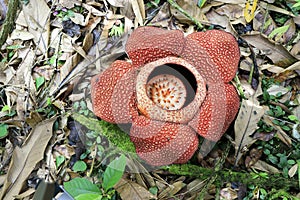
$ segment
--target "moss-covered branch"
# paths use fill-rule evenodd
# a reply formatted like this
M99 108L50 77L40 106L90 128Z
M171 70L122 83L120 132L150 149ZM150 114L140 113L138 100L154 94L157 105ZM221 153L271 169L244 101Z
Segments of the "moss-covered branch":
M290 178L285 178L280 174L270 174L266 177L264 176L260 176L256 173L240 172L236 172L231 170L225 169L217 171L213 169L205 168L199 166L188 164L181 165L171 165L163 168L173 174L188 176L202 179L202 180L210 178L213 175L217 175L216 181L220 183L225 182L239 182L246 185L253 185L266 188L283 189L298 188L297 180Z
M8 1L8 5L7 14L5 20L2 26L2 28L0 32L0 47L2 47L2 46L6 40L8 36L8 34L12 31L14 24L18 8L19 2L19 0L10 0Z
M111 124L102 120L99 120L94 118L90 118L83 115L76 113L72 113L72 118L89 129L97 132L104 136L113 144L122 150L122 151L130 153L135 153L135 148L128 135L121 130L120 129L117 125Z
M222 169L221 167L217 167L212 169L198 166L190 164L184 164L180 165L172 165L163 167L161 168L173 174L182 175L197 178L204 180L214 178L213 183L220 185L224 182L238 182L247 185L253 185L261 187L267 187L277 189L283 189L298 188L298 184L297 180L290 178L291 179L285 178L280 174L269 174L266 176L261 176L256 173L242 172L238 172L227 169ZM135 152L135 148L128 135L121 130L120 130L118 126L110 123L93 118L90 118L83 115L77 113L73 113L72 117L81 124L85 126L89 129L98 132L109 139L109 141L124 151L133 153ZM225 153L225 159L227 156Z

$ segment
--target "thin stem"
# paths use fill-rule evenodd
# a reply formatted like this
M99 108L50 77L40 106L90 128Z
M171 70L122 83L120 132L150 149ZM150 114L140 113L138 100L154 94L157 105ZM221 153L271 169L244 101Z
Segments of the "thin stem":
M172 0L167 0L170 5L172 6L187 17L192 21L193 21L193 22L199 29L203 29L203 25L196 19L189 14L174 1Z

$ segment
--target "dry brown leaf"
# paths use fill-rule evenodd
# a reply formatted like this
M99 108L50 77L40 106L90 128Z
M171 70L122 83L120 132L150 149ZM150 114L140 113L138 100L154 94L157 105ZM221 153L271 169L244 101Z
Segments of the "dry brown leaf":
M168 3L166 1L160 8L157 14L153 17L149 23L150 24L154 26L163 27L167 27L169 26L169 22L171 15L170 8Z
M49 18L50 13L50 9L45 1L35 0L31 0L28 4L23 6L23 10L24 16L26 20L26 23L30 33L34 35L34 40L35 42L39 47L42 53L45 55L47 54L49 36L50 34L50 25L49 21L50 17Z
M286 9L281 8L271 4L265 3L267 2L260 1L259 3L260 7L261 7L267 10L276 12L284 14L284 15L288 15L292 17L296 17L295 16L292 12L290 12Z
M27 31L23 30L19 30L15 29L11 34L11 39L14 40L19 39L24 41L26 40L30 40L34 38L34 35Z
M136 23L134 24L139 24L141 26L145 25L144 24L145 15L145 11L144 2L141 0L131 0L132 8L135 15L135 21Z
M298 164L293 165L289 170L288 173L289 177L295 177L293 176L297 173L298 169Z
M283 43L286 44L290 41L292 40L296 33L296 26L293 19L292 18L287 21L286 22L284 25L284 26L289 25L289 27L287 31L283 34Z
M254 19L253 20L253 30L257 31L266 35L268 35L277 27L276 23L268 12L262 8L260 8L258 12L256 14Z
M269 164L261 160L258 160L252 167L261 171L263 171L271 173L280 173L280 171L276 168Z
M236 20L243 17L243 9L241 5L233 4L226 4L216 9L215 11L219 14L223 16L227 16L228 17L230 21ZM243 19L240 19L241 20Z
M126 3L127 5L128 1L129 0L107 0L109 4L115 7L124 7Z
M291 138L287 134L280 126L274 124L272 121L273 120L272 117L268 116L269 115L264 115L263 118L264 122L268 125L275 128L276 131L277 129L277 134L276 136L284 143L288 146L291 146L292 142Z
M158 199L160 199L174 196L177 192L179 192L182 188L186 186L186 184L182 181L178 181L170 185L166 188L158 195Z
M298 60L290 54L283 46L270 41L269 39L258 33L257 34L245 35L241 37L248 42L250 44L261 51L268 57L273 61L273 63L281 67L287 67L296 62Z
M245 0L215 0L215 1L224 3L233 4L237 4L244 5L245 4Z
M229 187L230 188L226 187L228 188L224 188L220 191L220 195L221 199L226 200L228 200L237 199L238 195L237 191Z
M183 9L183 10L188 11L189 15L193 17L197 20L200 21L204 20L205 16L203 14L202 9L199 8L194 1L186 0L179 0L175 2ZM193 23L190 18L187 17L172 6L171 5L170 10L171 15L175 17L178 21L182 23L193 24Z
M212 10L206 14L206 16L209 22L212 24L218 25L224 27L224 30L231 33L231 34L236 35L236 34L230 23L229 19L228 18L223 16L219 14L214 10Z
M187 185L187 192L192 195L197 193L201 191L201 189L205 186L206 182L205 180L196 179L192 181Z
M300 70L300 61L297 62L291 65L281 72L293 71L296 70Z
M12 159L7 173L6 180L0 194L0 199L7 200L14 199L14 196L18 194L21 190L25 181L35 167L37 163L41 161L43 158L44 151L48 143L52 136L52 130L53 124L56 120L56 116L52 118L44 121L40 123L35 127L33 129L22 147L16 147L13 153Z
M265 108L259 105L259 103L257 99L258 96L262 94L261 87L261 85L259 85L257 90L256 93L247 100L243 99L241 105L237 118L234 125L235 135L235 143L236 157L237 163L241 157L243 153L244 148L247 148L257 140L252 137L250 137L257 128L257 124L258 122L264 114L265 110Z
M268 71L273 73L278 74L282 73L284 70L284 68L276 66L277 65L267 64L263 64L265 65L261 65L260 68L261 71L265 70L269 70Z
M151 199L157 199L157 197L149 192L146 188L143 187L136 183L126 179L122 178L114 187L116 190L120 195L122 199L140 200Z
M290 53L298 59L300 59L300 41L298 41L293 47L290 52Z

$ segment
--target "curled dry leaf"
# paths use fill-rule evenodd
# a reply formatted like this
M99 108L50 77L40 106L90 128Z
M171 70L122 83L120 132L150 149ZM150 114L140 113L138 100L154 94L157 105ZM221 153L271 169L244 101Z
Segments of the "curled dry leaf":
M121 179L114 187L116 190L120 195L122 199L133 199L138 200L153 199L157 199L157 197L149 192L147 189L132 181L122 178Z
M284 143L288 146L291 146L292 144L292 140L286 132L279 126L274 124L273 121L273 117L266 115L264 115L263 118L264 122L268 125L272 127L274 127L275 130L277 130L277 137Z
M297 59L288 52L283 46L270 41L269 39L258 33L257 34L245 35L241 37L253 46L258 49L265 55L273 61L273 63L281 67L287 67L291 65L297 61Z
M187 185L182 181L178 181L176 182L171 185L170 185L166 188L158 195L158 199L162 199L171 197L173 196L178 192L184 187Z
M183 10L188 11L190 15L196 19L196 20L201 21L205 18L203 11L197 6L196 5L195 1L185 0L178 0L180 1L176 1L176 2L179 6L183 8ZM190 18L187 17L172 6L170 8L170 12L178 21L182 23L193 24L193 23Z
M259 105L257 98L261 93L261 87L260 84L256 92L256 93L247 100L242 100L242 102L241 107L234 125L235 135L235 141L236 159L236 163L238 162L242 155L244 147L245 148L247 148L257 140L250 136L252 135L254 131L258 128L257 125L258 122L264 114L265 110L265 108Z
M38 162L43 159L44 151L48 144L48 143L52 136L52 130L53 124L56 120L56 117L41 122L35 127L33 129L31 133L28 137L25 143L22 147L16 147L13 153L12 159L9 167L4 185L1 190L0 199L7 200L14 199L14 196L18 194L21 190L25 181L35 167Z
M280 173L280 171L275 167L261 160L258 160L252 167L258 170L267 172L272 173Z
M19 15L20 18L25 17L26 24L30 33L35 36L34 37L34 42L35 42L37 46L39 46L41 52L46 55L48 47L48 44L50 32L50 25L49 20L50 20L49 16L51 11L46 2L47 1L31 0L28 4L23 6L23 12L24 16Z

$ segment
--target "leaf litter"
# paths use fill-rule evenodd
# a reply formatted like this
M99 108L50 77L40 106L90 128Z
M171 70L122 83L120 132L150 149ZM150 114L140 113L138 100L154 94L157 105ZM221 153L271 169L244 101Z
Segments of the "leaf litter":
M15 28L1 49L0 92L0 119L9 135L1 139L3 149L0 156L2 173L7 175L1 177L2 190L0 199L12 199L14 195L22 194L29 198L34 191L29 183L36 179L49 178L60 183L79 176L87 176L88 173L73 172L72 166L77 160L82 160L90 167L95 167L94 162L101 163L104 159L101 153L103 146L110 146L105 139L77 124L71 123L71 112L75 111L91 117L92 108L89 96L89 85L90 77L104 70L116 59L126 57L125 46L128 37L134 28L144 25L153 25L169 29L179 29L187 33L196 31L193 21L181 13L167 2L160 1L124 0L109 0L100 2L88 1L84 3L76 1L31 1L27 4L23 4L15 24ZM225 165L234 166L239 170L256 171L271 173L282 173L294 178L299 171L299 123L300 98L299 89L300 62L299 58L300 46L298 9L293 8L294 1L238 1L223 0L205 1L200 9L194 1L177 0L178 4L193 17L207 27L222 28L239 38L241 53L241 64L238 76L240 83L234 83L247 97L241 100L241 107L231 132L218 143L221 144L228 139L232 142L232 150ZM115 188L122 199L171 199L175 197L181 199L194 199L203 191L207 192L205 199L215 198L216 190L214 183L209 189L204 191L206 180L169 174L164 169L135 175L125 174ZM244 197L233 183L229 183L220 187L220 195L227 200ZM212 163L222 155L222 148L218 145L216 150L206 156L197 164ZM79 143L87 142L86 131L91 138L96 137L99 143L94 143L87 147L95 149L89 158ZM272 154L266 154L266 149L272 149L272 145L278 145L282 150ZM253 70L256 64L259 77L253 77ZM135 162L129 166L139 169L143 167ZM260 83L257 88L251 88L254 80ZM119 35L114 35L113 28L119 28ZM64 160L59 165L55 164L62 156ZM255 190L248 189L248 197ZM291 163L298 161L293 164L284 163L284 158ZM96 182L100 182L96 177L90 177ZM78 139L70 141L70 135ZM288 191L296 195L296 191Z

